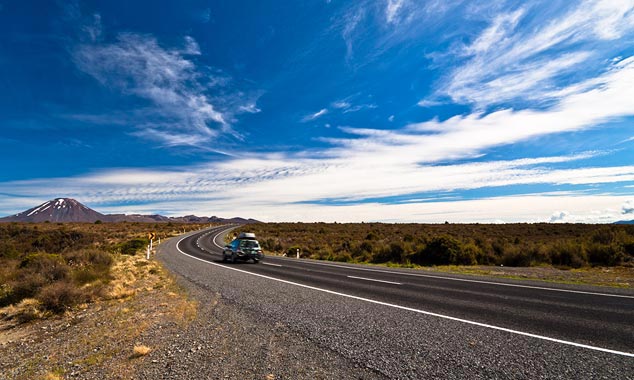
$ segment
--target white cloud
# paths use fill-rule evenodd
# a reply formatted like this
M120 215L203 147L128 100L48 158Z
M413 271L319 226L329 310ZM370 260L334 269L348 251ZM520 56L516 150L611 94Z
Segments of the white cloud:
M230 123L234 113L259 111L252 102L245 105L240 99L230 99L233 95L225 95L225 100L211 96L217 86L226 86L228 79L223 73L207 72L207 68L197 66L188 56L201 54L198 44L192 37L186 36L182 47L169 48L163 47L153 36L124 33L119 35L116 42L107 44L95 42L79 45L74 52L74 60L79 68L96 79L105 86L119 90L124 94L149 100L153 105L142 112L136 110L128 112L127 123L136 125L137 130L132 134L161 142L168 146L179 145L197 146L221 133L233 133Z
M344 100L340 100L332 103L332 106L337 109L346 109L350 107L351 107L351 103L348 103L350 102Z
M361 7L359 8L355 8L347 14L343 16L343 29L341 33L343 39L346 46L346 54L345 58L348 63L353 57L353 45L359 33L359 28L358 28L360 24L366 16L365 9Z
M504 44L517 25L518 22L525 12L522 8L508 14L503 14L496 16L489 27L483 31L481 35L470 45L465 48L465 54L472 55L487 52L492 49L497 49L501 43Z
M569 212L565 211L557 211L552 214L550 220L548 220L552 223L559 222L563 222L570 214Z
M239 107L239 110L247 113L257 113L261 112L261 109L258 108L255 103L249 103L248 105L242 106Z
M434 107L442 104L443 103L438 101L426 99L421 99L417 104L418 106L426 108Z
M621 207L621 213L624 214L634 214L634 200L627 200Z
M473 104L480 108L518 99L524 101L528 100L543 101L556 94L562 75L572 81L571 73L576 74L576 78L583 78L586 70L595 68L599 51L605 53L611 49L618 50L612 42L634 31L634 1L589 1L580 3L575 9L555 19L544 17L529 18L525 9L495 16L488 27L470 44L463 47L458 54L468 58L467 62L453 70L443 81L438 93L447 95L457 102ZM517 27L520 22L528 23L521 28ZM573 52L561 53L571 48Z
M386 0L385 16L388 23L392 23L396 22L399 13L403 7L405 0Z
M329 112L328 109L324 108L312 114L306 115L306 116L302 118L302 122L306 122L315 120L328 113Z

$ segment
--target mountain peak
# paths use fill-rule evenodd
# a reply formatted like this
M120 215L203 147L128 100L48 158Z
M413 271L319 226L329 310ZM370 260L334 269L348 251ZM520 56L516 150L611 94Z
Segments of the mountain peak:
M124 221L135 222L147 222L151 223L162 222L193 223L258 223L258 220L238 218L227 219L215 217L200 217L193 215L182 217L167 217L159 215L148 215L102 214L87 207L76 200L71 198L56 198L43 203L38 206L12 216L0 218L0 222L25 222L29 223L52 222L87 222L91 223L99 220L103 222L120 222Z
M42 222L46 221L55 222L93 222L97 220L103 220L104 215L93 210L85 206L76 200L71 198L55 198L35 207L18 214L6 218L2 218L2 221L19 222Z

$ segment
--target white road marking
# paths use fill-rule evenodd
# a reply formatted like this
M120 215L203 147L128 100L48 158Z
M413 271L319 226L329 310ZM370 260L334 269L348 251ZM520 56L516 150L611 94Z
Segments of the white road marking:
M260 263L264 265L279 267L282 267L282 265L269 263L263 262Z
M201 261L211 265L254 276L301 287L326 293L375 304L435 317L459 322L509 333L538 339L586 349L634 358L634 353L625 352L568 341L539 335L473 321L417 309L352 295L333 291L277 278L260 274L250 272L201 259L183 252L179 246L180 242L187 237L182 237L176 244L176 248L180 253L193 259Z
M377 282L389 284L400 285L402 285L402 283L388 281L375 279L366 278L353 276L347 276L348 278L361 280Z
M385 273L393 275L398 275L420 277L464 282L477 283L491 285L522 288L569 293L592 295L599 296L623 298L634 299L634 296L605 293L592 292L575 290L553 288L536 286L504 283L480 280L467 279L433 275L428 275L416 273L410 273L367 268L363 268L351 266L347 266L317 262L308 260L302 260L302 263L306 263L314 265L319 265L338 268L381 273ZM286 259L278 257L276 259L287 260L296 260L294 259Z

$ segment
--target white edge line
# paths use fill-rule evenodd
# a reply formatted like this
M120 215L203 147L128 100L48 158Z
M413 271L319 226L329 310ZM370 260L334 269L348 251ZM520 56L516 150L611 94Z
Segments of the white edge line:
M485 284L512 287L551 291L601 296L634 299L634 296L616 294L592 292L544 287L496 282L480 280L467 279L433 275L428 275L416 273L412 273L366 268L360 268L352 266L345 266L325 263L321 263L310 260L304 260L301 262L317 265L346 269L383 273L394 275L400 275L409 276L430 278L465 282ZM285 260L295 260L297 259L292 259L276 257Z
M338 292L280 279L235 268L222 265L192 256L182 251L179 246L180 242L188 237L182 237L176 244L177 250L182 254L189 257L212 265L246 274L284 283L339 296L375 304L413 312L421 314L459 322L509 333L543 340L586 349L629 357L634 357L634 353L631 353L582 344L573 342L539 335L501 327L463 319L440 314L422 310L384 302Z
M402 283L389 281L374 279L361 277L353 276L345 276L352 279L355 279L369 281L378 282L382 283L398 285L402 285Z

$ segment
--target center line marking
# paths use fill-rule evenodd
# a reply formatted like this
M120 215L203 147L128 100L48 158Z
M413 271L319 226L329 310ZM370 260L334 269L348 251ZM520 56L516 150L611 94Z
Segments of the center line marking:
M375 279L366 278L353 276L346 276L349 278L361 280L377 282L391 284L398 285L402 285L402 283L387 281Z
M282 267L282 265L269 263L263 262L260 264L266 265L278 267Z

